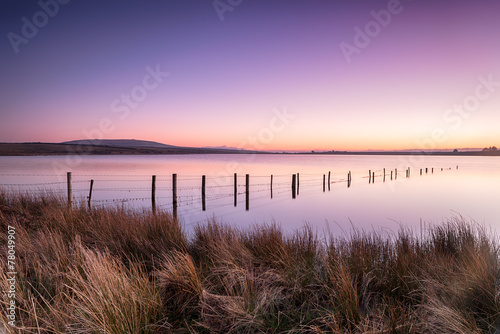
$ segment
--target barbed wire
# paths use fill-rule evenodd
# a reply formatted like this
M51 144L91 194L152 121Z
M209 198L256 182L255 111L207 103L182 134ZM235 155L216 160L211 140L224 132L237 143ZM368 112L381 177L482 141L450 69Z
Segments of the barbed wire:
M237 184L235 188L234 179L234 175L207 175L205 187L206 191L204 200L201 194L202 188L202 176L177 176L177 192L176 203L178 208L183 208L183 213L202 212L203 205L207 210L215 210L223 207L234 206L234 201L224 201L227 199L237 197L236 204L243 205L246 201L247 192L246 188L249 187L249 200L254 201L267 198L283 197L279 195L292 192L292 174L249 175L249 185L246 185L246 174L237 174ZM402 180L407 178L405 169L400 170L397 174L395 169L377 169L370 171L372 175L367 175L366 171L332 172L321 174L299 173L296 196L317 192L323 183L330 190L330 185L349 182L347 178L330 177L334 175L343 175L358 179L371 179L370 183L380 183L382 179L386 182L396 180L398 175ZM76 184L88 183L92 180L101 186L93 189L94 198L100 193L118 192L123 193L150 192L152 187L103 187L101 183L112 182L120 182L124 184L131 182L151 182L151 175L100 175L74 174L72 182ZM64 181L57 182L19 183L0 183L0 187L22 188L18 191L30 191L38 194L43 193L65 193L66 189L52 187L68 184ZM139 201L152 201L151 197L141 196L139 197L124 198L92 199L91 204L98 205L122 204ZM52 174L0 173L0 177L61 177L66 175ZM171 202L158 205L158 207L174 209L173 195L168 196L154 196L157 201L167 200ZM448 171L454 168L434 167L424 173L424 168L421 169L422 175L430 175L437 171ZM157 183L172 182L172 175L160 175L161 178L157 178ZM157 192L174 190L172 186L156 187ZM72 192L81 194L88 192L89 188L75 188ZM192 185L182 185L182 182L190 182L195 180L200 184ZM420 175L419 167L411 170L412 175ZM25 189L29 187L45 187L49 185L49 189ZM220 179L226 184L210 184ZM199 194L184 194L187 192L196 190ZM328 175L330 176L329 182L325 181ZM79 179L83 177L91 177L91 179ZM257 183L252 183L254 179L258 179ZM266 178L270 182L261 182ZM236 188L236 192L231 190Z

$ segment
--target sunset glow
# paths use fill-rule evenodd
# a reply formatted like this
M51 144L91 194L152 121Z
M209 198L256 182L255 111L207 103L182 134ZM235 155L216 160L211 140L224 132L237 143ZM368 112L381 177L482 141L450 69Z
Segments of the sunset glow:
M58 142L89 138L150 140L172 145L197 147L221 146L266 150L379 150L477 148L500 144L500 70L499 3L485 0L451 1L409 0L371 1L223 1L225 10L208 1L85 1L43 0L39 3L10 1L2 3L0 27L4 36L0 53L1 63L0 142Z

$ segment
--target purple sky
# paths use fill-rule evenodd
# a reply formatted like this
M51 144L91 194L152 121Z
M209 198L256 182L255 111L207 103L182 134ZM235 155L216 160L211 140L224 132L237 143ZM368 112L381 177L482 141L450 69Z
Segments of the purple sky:
M52 0L30 1L8 0L0 4L0 28L3 35L0 51L0 142L58 142L91 137L111 139L134 138L184 146L229 146L275 150L332 150L480 147L500 144L500 2L491 0L318 1L267 0L173 1L82 1Z

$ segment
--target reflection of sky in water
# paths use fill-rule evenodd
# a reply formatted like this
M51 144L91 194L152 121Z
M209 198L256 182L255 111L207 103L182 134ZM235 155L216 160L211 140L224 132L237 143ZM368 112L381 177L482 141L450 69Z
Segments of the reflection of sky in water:
M172 208L172 173L178 173L178 212L188 231L196 222L203 222L212 217L243 227L256 223L276 221L289 230L301 227L306 221L321 231L327 228L336 233L349 229L351 224L360 228L397 228L399 224L418 228L421 220L437 224L454 215L461 215L500 229L500 213L495 205L500 195L500 159L496 157L422 157L414 160L401 156L318 156L284 155L194 155L190 156L84 156L81 162L71 168L66 157L0 157L0 183L14 189L30 189L34 191L48 187L65 196L65 171L73 171L75 198L84 200L88 193L90 179L94 179L93 205L123 205L137 208L150 206L151 175L157 175L157 206L168 211ZM201 211L201 174L207 174L206 205L208 211ZM294 200L291 195L291 174L299 172L300 176L299 194ZM250 174L250 211L245 211L245 173ZM233 174L238 171L238 203L234 208L233 185ZM332 172L330 190L323 191L323 174L328 175L328 170ZM368 184L368 169L375 170L377 175L374 184ZM348 171L352 171L352 185L348 189L345 181ZM390 180L390 171L398 167L398 180ZM411 165L411 178L405 178L404 169ZM273 173L273 199L270 198L270 177ZM387 176L384 184L381 174L385 166ZM420 168L424 169L422 177L419 172Z

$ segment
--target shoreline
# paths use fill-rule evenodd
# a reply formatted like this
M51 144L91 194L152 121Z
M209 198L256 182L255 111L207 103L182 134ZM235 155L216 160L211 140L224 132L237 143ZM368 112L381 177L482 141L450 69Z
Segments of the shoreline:
M182 155L205 154L259 154L282 155L377 155L408 156L408 155L421 156L500 156L500 151L464 151L452 152L434 151L430 152L420 151L338 151L316 152L273 152L241 150L210 148L176 147L169 148L147 147L134 147L102 145L87 145L55 143L0 143L0 156L51 156L74 155Z

